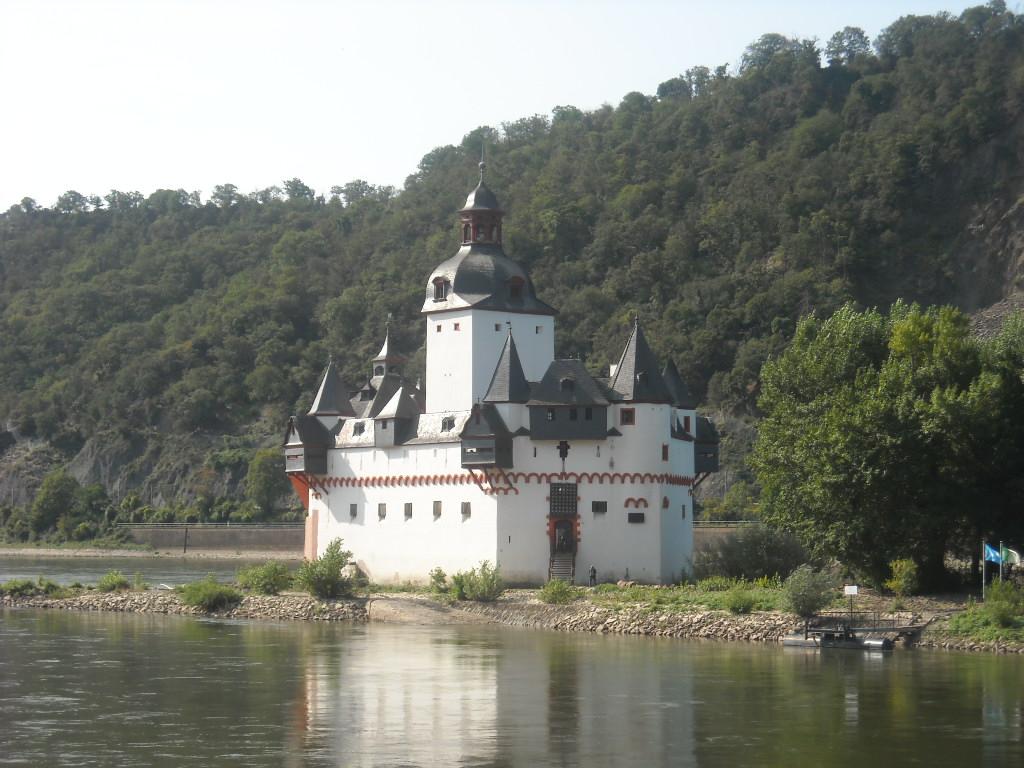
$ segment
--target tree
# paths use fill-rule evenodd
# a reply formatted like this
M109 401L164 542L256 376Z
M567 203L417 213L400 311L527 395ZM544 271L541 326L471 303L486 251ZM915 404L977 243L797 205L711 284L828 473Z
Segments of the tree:
M223 209L231 206L238 202L241 198L236 185L228 183L215 186L210 200Z
M40 534L54 529L62 516L74 514L78 495L81 489L79 483L74 478L62 471L57 471L46 476L32 504L29 523L33 532Z
M264 449L256 452L249 464L245 485L247 498L258 506L264 516L268 516L273 510L275 504L290 488L285 472L283 457L280 451L275 449Z
M847 26L832 35L827 44L825 50L826 58L830 64L851 64L857 56L867 55L871 53L870 41L865 33L861 28Z
M1008 482L1021 471L1021 438L1006 426L1019 416L1022 398L1019 376L996 370L986 347L971 336L966 315L950 307L923 309L896 303L887 317L874 310L859 312L847 305L823 322L809 316L800 322L793 342L781 357L764 364L760 405L765 412L751 461L762 489L762 518L794 532L812 552L822 557L835 557L881 585L891 560L909 556L918 564L924 585L934 588L943 583L945 554L953 547L966 547L987 526L993 504L1013 505L1022 500ZM1004 493L993 499L993 486Z
M292 178L284 182L284 189L288 199L292 201L301 200L313 200L315 196L314 190L306 185L299 178Z

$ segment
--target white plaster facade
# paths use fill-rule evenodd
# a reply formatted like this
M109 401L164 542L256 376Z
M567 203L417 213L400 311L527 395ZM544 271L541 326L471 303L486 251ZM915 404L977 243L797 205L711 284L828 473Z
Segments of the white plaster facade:
M528 311L518 311L514 301L494 308L506 286L497 279L480 307L459 295L460 269L477 269L447 262L437 269L443 277L429 281L424 306L426 338L426 397L402 384L383 409L366 397L327 408L330 367L322 380L315 413L293 418L285 444L289 473L308 507L307 556L319 555L330 541L340 537L368 578L379 583L424 582L435 566L450 574L488 561L497 565L508 584L539 584L549 579L555 552L571 548L576 583L586 583L592 565L599 581L676 582L691 569L697 415L692 402L659 373L639 326L635 326L619 363L620 374L605 380L592 378L577 361L554 361L554 311L537 300ZM507 274L518 267L500 252L500 244L479 258L492 260L474 274ZM552 483L575 485L575 515L552 508ZM315 463L315 447L302 417L324 425L326 465ZM474 446L497 447L494 461L481 460ZM420 404L415 415L408 404L402 420L402 397ZM526 285L531 302L533 287L515 275L507 281ZM475 254L466 244L460 254L466 264ZM463 212L472 211L473 194Z

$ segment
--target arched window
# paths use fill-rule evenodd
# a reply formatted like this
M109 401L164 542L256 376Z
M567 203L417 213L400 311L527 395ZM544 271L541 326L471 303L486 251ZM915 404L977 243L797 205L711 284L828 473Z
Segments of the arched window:
M471 242L471 225L467 222L463 227L463 242Z
M384 366L378 365L374 367L374 376L383 376L385 372Z

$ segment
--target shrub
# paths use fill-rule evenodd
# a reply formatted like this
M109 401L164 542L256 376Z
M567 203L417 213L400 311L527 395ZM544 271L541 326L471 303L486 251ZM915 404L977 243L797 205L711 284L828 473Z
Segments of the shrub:
M429 572L429 585L430 591L436 594L443 594L448 592L447 576L440 567L436 567Z
M916 563L910 559L897 559L889 563L891 577L884 582L884 587L900 597L905 597L914 593L918 587L918 572Z
M321 556L312 560L304 560L294 577L295 582L298 586L319 598L335 598L351 594L352 587L351 580L341 572L348 563L353 553L341 549L342 542L340 538L332 541Z
M37 582L37 591L42 594L49 596L58 596L64 593L65 591L64 587L53 581L42 576L39 576Z
M730 612L736 614L748 614L754 609L756 601L754 596L750 590L743 586L737 584L725 594L725 605Z
M795 613L802 617L807 618L831 603L834 598L834 581L829 574L816 571L809 565L802 565L791 573L784 584L789 608Z
M243 588L263 595L275 595L289 587L292 582L292 577L286 565L276 561L269 561L261 565L256 565L239 570L236 576L237 583Z
M208 575L204 579L175 588L181 597L182 602L189 606L196 607L209 612L223 609L234 605L241 601L242 595L232 587L216 582L212 575Z
M149 589L149 584L144 579L143 574L136 572L133 578L132 589L138 591L145 591Z
M97 589L102 592L110 592L130 589L130 583L120 570L112 570L103 575L97 583Z
M694 573L698 579L714 576L751 580L761 577L779 576L783 579L808 560L808 554L792 534L764 525L753 525L744 527L695 554Z
M501 580L499 570L487 561L483 561L478 568L474 568L467 572L460 572L452 575L452 593L456 600L466 600L484 602L494 601L504 590L504 586Z
M7 582L0 586L0 593L16 597L22 597L36 595L36 583L29 579L15 579Z
M557 579L553 579L545 584L539 591L538 597L542 602L550 604L565 604L571 602L576 599L577 595L576 589L571 585L564 581Z
M1005 628L1015 626L1017 618L1024 614L1024 594L1012 583L1008 581L998 581L991 584L987 589L983 610L997 626Z

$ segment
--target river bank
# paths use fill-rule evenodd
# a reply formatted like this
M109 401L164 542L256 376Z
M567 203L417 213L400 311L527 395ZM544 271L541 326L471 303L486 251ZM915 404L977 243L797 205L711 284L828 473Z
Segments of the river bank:
M207 559L228 560L232 559L245 560L278 560L292 562L300 562L303 556L301 552L250 550L193 549L186 552L175 550L132 549L84 547L42 547L28 545L20 547L5 546L0 548L0 558L12 557L35 558L152 558L199 560Z
M290 593L274 596L247 595L232 609L210 613L183 604L175 592L162 590L103 593L88 591L68 597L33 596L29 597L2 596L2 606L58 610L152 613L252 620L378 622L427 625L491 624L566 632L578 632L758 643L779 643L786 635L800 630L803 622L795 615L773 611L737 615L713 610L681 612L659 611L645 604L615 609L595 605L584 599L565 605L547 605L536 600L531 590L520 590L493 603L463 602L447 605L422 594L378 594L350 599L320 600L304 594ZM917 642L916 647L977 652L1024 653L1024 645L994 642L979 642L946 633L941 617L934 629L926 629Z

